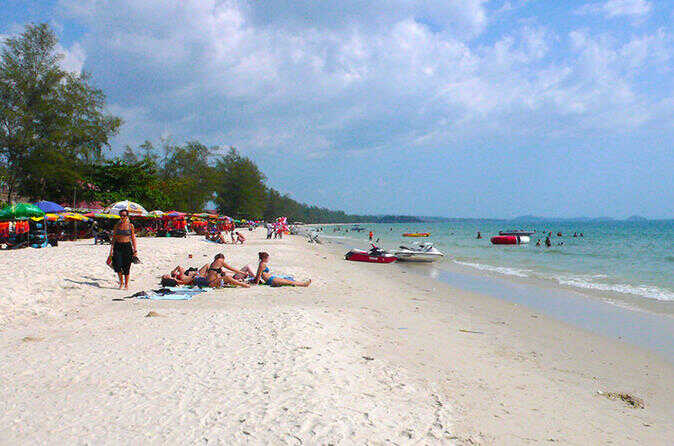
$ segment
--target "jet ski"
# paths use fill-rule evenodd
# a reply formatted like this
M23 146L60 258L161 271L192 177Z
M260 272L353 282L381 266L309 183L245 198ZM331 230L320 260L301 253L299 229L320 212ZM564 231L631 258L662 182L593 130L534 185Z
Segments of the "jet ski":
M346 260L372 263L391 263L397 260L396 256L371 244L372 248L368 251L353 249L346 253L345 258Z
M443 258L445 254L435 248L432 243L416 243L410 247L400 246L398 250L394 251L394 255L398 258L398 261L419 262L433 262Z

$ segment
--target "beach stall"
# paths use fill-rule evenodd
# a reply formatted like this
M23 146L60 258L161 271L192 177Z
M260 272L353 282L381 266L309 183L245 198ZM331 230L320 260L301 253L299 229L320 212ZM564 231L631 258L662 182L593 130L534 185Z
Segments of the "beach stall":
M102 212L88 212L85 216L93 220L92 227L92 232L95 244L99 244L110 243L113 229L116 222L120 219L119 215Z
M3 246L7 249L15 249L29 246L30 242L30 226L29 219L33 218L44 219L45 213L42 209L34 205L26 203L21 203L8 206L0 210L0 246ZM46 239L46 233L44 235Z
M189 229L198 235L206 235L208 228L208 221L200 217L194 216L190 217Z
M187 223L186 218L187 214L179 211L170 211L163 214L161 218L162 220L162 229L157 234L157 236L174 237L187 237Z

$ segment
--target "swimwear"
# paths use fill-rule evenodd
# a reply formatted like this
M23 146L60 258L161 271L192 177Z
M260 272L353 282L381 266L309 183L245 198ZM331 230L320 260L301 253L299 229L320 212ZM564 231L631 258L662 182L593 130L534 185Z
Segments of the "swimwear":
M115 235L118 236L130 236L132 232L130 229L125 230L123 229L119 229L115 231Z
M207 278L201 276L197 276L193 278L192 284L201 288L206 287L208 287L210 284Z
M274 283L274 279L283 279L287 280L294 281L294 278L291 276L270 276L268 280L266 282L267 285L274 287L279 286L283 286L281 285L275 285Z

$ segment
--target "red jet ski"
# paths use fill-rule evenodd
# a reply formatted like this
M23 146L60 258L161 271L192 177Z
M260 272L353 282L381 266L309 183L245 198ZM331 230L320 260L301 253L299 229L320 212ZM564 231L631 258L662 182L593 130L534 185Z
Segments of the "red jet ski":
M391 263L396 261L397 257L373 245L369 251L354 249L346 253L345 258L346 260L372 263Z

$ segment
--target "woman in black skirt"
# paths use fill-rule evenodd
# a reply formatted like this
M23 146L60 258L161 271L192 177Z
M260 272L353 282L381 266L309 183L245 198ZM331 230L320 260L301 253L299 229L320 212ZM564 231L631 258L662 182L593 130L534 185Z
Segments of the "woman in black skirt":
M128 289L128 284L131 264L135 255L137 257L137 251L134 227L131 223L128 216L128 211L124 210L118 212L121 218L114 228L110 252L107 263L111 263L114 270L118 275L119 281L119 288Z

